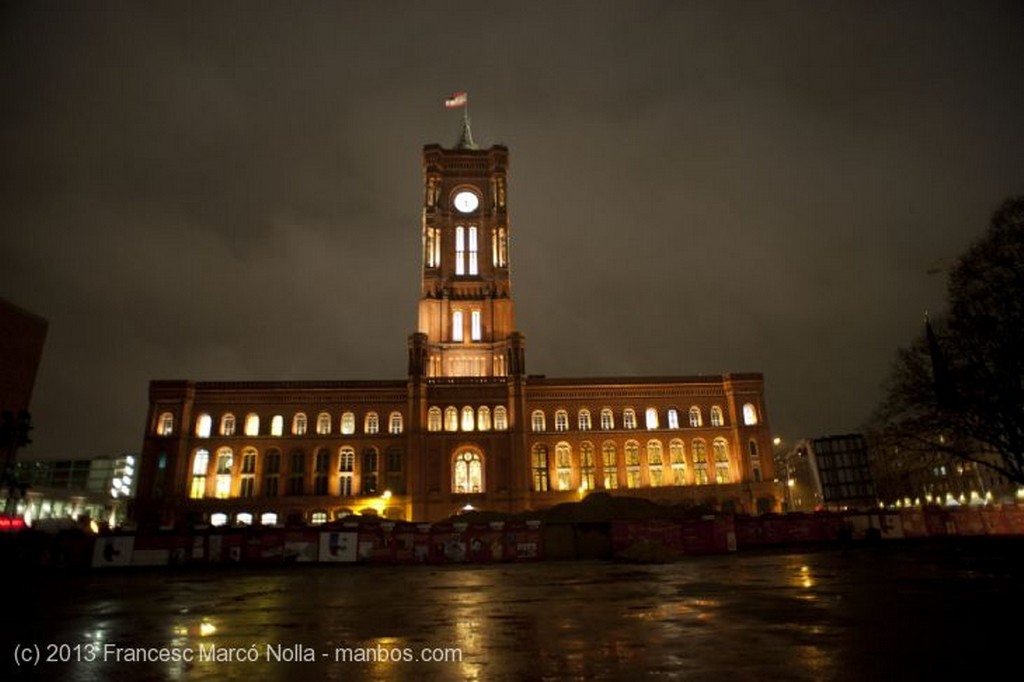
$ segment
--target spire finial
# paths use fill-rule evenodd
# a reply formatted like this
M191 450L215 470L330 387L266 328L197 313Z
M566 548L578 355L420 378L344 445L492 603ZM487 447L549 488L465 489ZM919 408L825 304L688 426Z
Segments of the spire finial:
M445 100L445 108L463 108L462 130L458 141L456 145L456 149L467 149L474 150L478 148L473 140L472 136L468 111L468 93L464 91L460 91L452 94Z

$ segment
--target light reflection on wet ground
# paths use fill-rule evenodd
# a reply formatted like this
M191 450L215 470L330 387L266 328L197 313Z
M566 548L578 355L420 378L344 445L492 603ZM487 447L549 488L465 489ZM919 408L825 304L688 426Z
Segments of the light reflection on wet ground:
M185 651L206 647L257 648L258 662L134 663L96 660L44 664L32 670L32 679L72 680L423 679L450 680L616 679L771 680L945 679L991 673L1010 652L993 646L991 639L1003 631L996 619L1021 613L1021 571L1016 560L1024 541L907 544L695 558L667 565L632 565L591 562L458 567L385 567L347 566L90 574L31 581L17 589L2 632L6 667L11 665L15 643L86 645ZM334 661L336 647L368 647L376 652L407 648L417 656L423 647L460 648L462 662L360 663ZM267 660L267 645L313 653L314 662L277 663Z

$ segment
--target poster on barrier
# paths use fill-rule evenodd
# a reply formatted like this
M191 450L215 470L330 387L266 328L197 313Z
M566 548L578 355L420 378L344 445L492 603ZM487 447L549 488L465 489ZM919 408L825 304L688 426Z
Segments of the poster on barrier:
M319 536L319 552L318 557L320 562L331 563L350 563L356 561L357 553L358 533L349 530L341 531L322 531Z
M126 566L131 565L134 545L134 536L128 535L113 535L109 536L97 536L94 545L92 567L100 567Z

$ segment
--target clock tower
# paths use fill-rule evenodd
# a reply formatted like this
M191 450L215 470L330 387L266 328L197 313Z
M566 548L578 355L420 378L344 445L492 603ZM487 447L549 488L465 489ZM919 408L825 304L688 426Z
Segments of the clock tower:
M417 333L411 341L410 372L428 378L461 377L503 377L523 374L522 336L515 332L509 269L510 229L507 208L507 187L508 149L501 145L481 150L473 143L467 121L457 146L450 150L434 144L423 147L422 271Z

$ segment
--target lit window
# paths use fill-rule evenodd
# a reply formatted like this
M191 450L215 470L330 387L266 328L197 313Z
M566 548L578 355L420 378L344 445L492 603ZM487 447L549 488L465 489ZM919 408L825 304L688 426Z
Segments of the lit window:
M236 424L236 420L234 414L228 413L222 416L220 428L220 434L223 436L232 436L235 434Z
M345 497L353 496L353 480L354 472L355 452L353 448L348 446L343 446L339 451L339 495Z
M212 417L208 414L202 414L197 418L195 435L200 438L210 438L212 427Z
M239 496L245 498L250 498L254 496L255 492L255 470L257 453L255 449L247 448L242 452L241 472Z
M578 414L578 428L582 431L589 431L591 428L591 413L586 409L581 409Z
M716 481L721 484L730 482L729 459L727 442L723 439L719 438L713 442L713 449L715 465Z
M508 426L507 415L507 409L503 406L497 406L494 411L494 429L502 431L507 430Z
M754 405L750 403L747 403L743 405L744 425L754 425L758 424L758 417L756 409Z
M477 227L470 227L468 232L469 234L469 275L478 275L478 244Z
M455 274L460 276L465 274L465 228L461 226L456 226L456 272Z
M464 431L473 431L475 426L475 414L473 408L468 406L462 407L461 418L461 429Z
M260 517L260 521L261 525L268 526L272 526L277 524L278 520L278 515L273 512L263 512Z
M672 469L672 485L685 485L685 460L684 445L682 441L678 439L673 439L669 445L670 465Z
M477 429L480 431L489 431L491 428L491 414L489 408L485 406L481 406L477 411Z
M628 429L636 429L636 414L633 408L626 408L623 412L623 428Z
M206 479L209 462L209 451L202 449L198 449L194 456L192 470L192 478L190 490L190 497L194 499L199 499L204 497L206 492Z
M376 412L371 411L366 414L364 420L364 433L369 434L375 434L379 433L379 418Z
M471 311L471 340L476 341L480 341L482 338L482 332L481 313L478 309Z
M159 417L158 421L157 434L161 436L168 436L172 435L174 427L174 415L169 412L164 412Z
M700 408L696 406L692 406L689 411L689 423L691 427L698 427L702 426L702 416Z
M315 511L311 513L310 520L310 525L321 525L327 522L328 517L326 511Z
M331 432L331 417L329 413L325 412L321 412L317 418L317 425L316 430L318 435L329 435Z
M627 487L632 488L636 488L640 486L640 468L639 445L636 441L627 441L624 447L624 452L626 461Z
M692 454L694 465L694 473L695 483L699 485L704 485L708 483L706 443L703 439L695 439L692 443Z
M555 430L561 432L568 431L568 413L564 410L557 410L555 413Z
M246 526L251 526L253 522L253 517L252 513L245 512L241 512L236 515L236 524Z
M258 415L254 413L251 413L246 416L245 427L245 436L259 436L260 420Z
M618 484L617 453L615 444L611 441L606 441L602 446L602 463L605 489L613 489L618 488Z
M602 430L610 430L614 429L614 418L613 411L609 408L603 408L600 414L601 426Z
M435 432L442 430L442 413L439 407L430 407L428 411L428 431Z
M223 499L230 497L232 477L233 454L230 448L223 448L218 451L217 456L215 490L215 497Z
M531 424L533 432L542 432L546 430L546 425L544 412L540 410L535 410L531 416Z
M400 412L395 411L390 413L389 418L389 434L396 435L403 433L403 419Z
M271 421L271 435L274 436L278 436L278 437L283 435L283 415L275 415Z
M228 518L226 514L221 512L217 512L210 515L210 525L214 527L220 527L226 525Z
M711 407L710 413L710 417L711 425L718 427L723 426L724 422L723 414L722 410L720 406L715 405Z
M453 432L458 430L459 422L458 410L453 406L448 406L445 410L445 431Z
M570 446L566 442L561 442L556 445L555 459L556 461L556 479L557 489L563 491L572 489L571 483L572 469Z
M548 451L546 446L542 444L538 444L533 447L532 452L533 490L537 492L543 492L549 490Z
M452 492L457 493L479 493L484 491L484 480L481 454L471 451L464 451L456 455L453 467Z
M659 417L657 409L654 407L648 407L645 412L645 418L646 428L650 430L659 429Z
M594 449L592 444L585 440L580 446L580 487L585 490L594 490Z
M294 415L293 419L292 430L292 435L305 435L307 430L307 416L301 412Z
M679 429L679 418L678 411L674 408L670 408L667 413L668 427L670 429Z
M457 310L453 312L452 319L452 340L456 342L461 342L463 339L463 315L462 311Z
M340 428L343 435L351 435L355 433L355 417L353 412L343 412L341 419L341 424Z
M662 445L660 441L656 440L652 440L647 443L647 448L648 468L650 484L653 488L664 485L663 472L663 462Z

